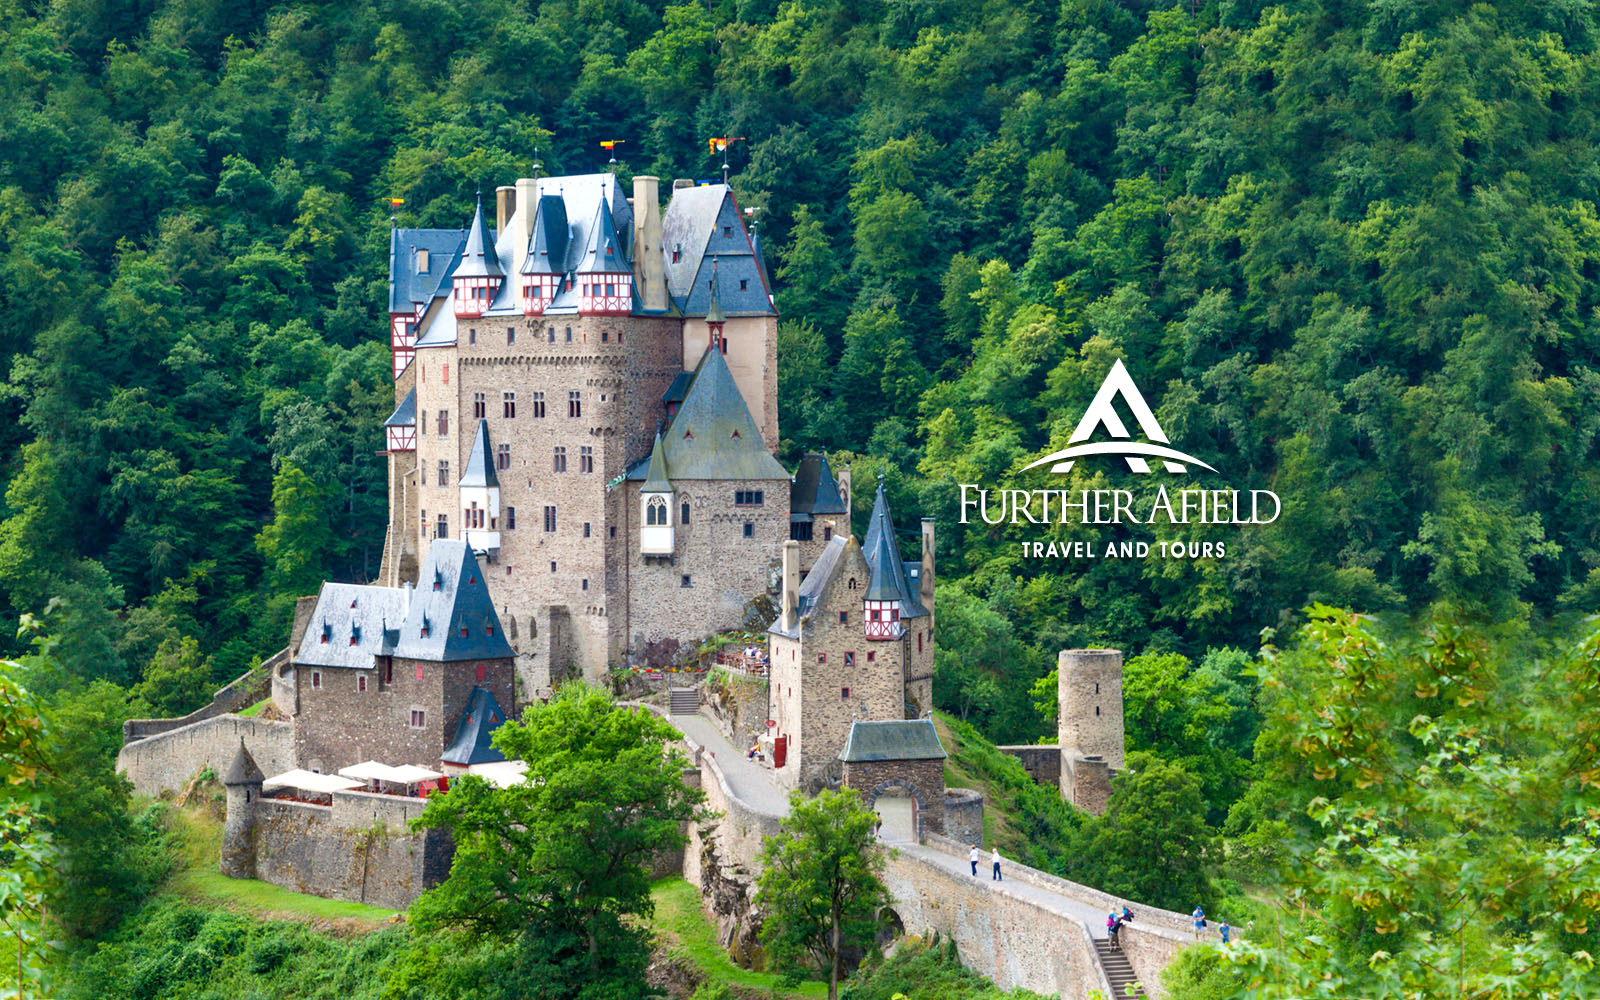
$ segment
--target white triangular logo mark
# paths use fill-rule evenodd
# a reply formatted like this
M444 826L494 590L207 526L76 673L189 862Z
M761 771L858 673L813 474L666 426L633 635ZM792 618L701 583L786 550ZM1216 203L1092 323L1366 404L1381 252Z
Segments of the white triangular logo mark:
M1069 473L1077 457L1104 454L1118 454L1123 456L1131 471L1143 474L1151 471L1145 456L1161 458L1168 473L1181 474L1188 472L1186 462L1216 472L1212 466L1192 456L1168 447L1169 440L1122 362L1118 358L1070 437L1068 447L1029 464L1024 471L1052 462L1051 472L1060 474ZM1119 396L1135 418L1144 437L1159 444L1135 443L1113 404ZM1094 444L1077 444L1088 439L1101 427L1120 441Z

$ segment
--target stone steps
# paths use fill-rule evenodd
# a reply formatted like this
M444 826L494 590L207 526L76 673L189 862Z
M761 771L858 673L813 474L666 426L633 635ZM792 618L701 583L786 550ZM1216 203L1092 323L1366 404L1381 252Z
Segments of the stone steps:
M669 688L669 707L671 715L692 715L698 713L698 688Z
M1105 939L1094 939L1097 957L1112 989L1114 1000L1129 1000L1129 998L1144 998L1148 995L1142 989L1128 990L1129 984L1136 983L1137 979L1127 959L1120 950L1112 948L1110 941Z

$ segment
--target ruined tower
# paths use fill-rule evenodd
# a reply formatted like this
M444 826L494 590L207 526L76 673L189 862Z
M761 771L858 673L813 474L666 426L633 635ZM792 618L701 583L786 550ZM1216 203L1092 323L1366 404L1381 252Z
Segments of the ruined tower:
M1124 717L1122 691L1122 655L1119 650L1101 649L1060 650L1058 661L1058 734L1061 764L1061 788L1064 799L1094 814L1104 813L1109 796L1111 775L1124 768Z
M264 776L241 740L240 746L222 779L226 790L226 813L219 867L222 874L234 878L256 878L255 830L257 807L262 794Z

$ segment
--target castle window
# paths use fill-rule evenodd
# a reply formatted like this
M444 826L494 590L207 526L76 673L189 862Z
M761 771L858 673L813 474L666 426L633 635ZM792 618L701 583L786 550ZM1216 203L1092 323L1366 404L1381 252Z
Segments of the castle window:
M1100 693L1099 686L1098 682L1095 682L1094 687L1094 694L1098 695Z
M553 467L553 471L557 473L561 473L565 472L567 467L566 454L566 447L557 445L554 449Z
M359 644L360 632L358 627L353 627L349 640L349 646L355 646Z
M448 460L440 460L437 465L438 477L438 485L442 487L448 485L449 473L449 464Z
M850 691L849 687L841 687L841 699L847 700L850 696Z
M322 686L322 676L320 671L312 671L312 681L311 685L313 689L320 689Z
M585 473L594 473L593 448L589 446L580 446L580 472Z
M606 283L605 288L605 295L610 296L615 294L614 288L614 284L610 283ZM608 247L608 256L610 251Z
M383 684L388 685L393 685L393 662L392 657L384 657L384 667Z
M687 526L690 522L690 504L686 502L681 505L681 514L680 523Z
M505 515L505 528L508 530L515 530L515 507L507 507Z
M556 507L552 505L546 505L544 508L544 530L547 532L556 532Z
M533 392L533 417L538 418L542 418L546 416L545 407L545 394L541 391Z
M573 390L569 392L569 418L574 418L581 417L581 391Z
M918 652L919 654L923 652L923 633L919 631L918 636Z
M824 541L831 541L833 534L833 530L831 525L824 527Z
M1095 706L1095 715L1098 716L1102 713L1099 706Z
M485 393L480 392L474 393L473 400L473 413L474 419L482 419L486 417L486 397Z
M572 328L569 326L565 328L565 342L570 343L572 342ZM569 287L570 289L570 282Z
M743 537L748 538L753 538L753 522L743 522Z
M421 410L421 418L418 424L418 432L420 436L426 436L427 416L426 410Z
M792 540L801 541L808 541L812 540L813 534L813 525L810 521L804 522L800 522L791 522L790 528Z
M419 479L421 485L427 485L426 472L426 467L425 463L419 463Z
M508 443L497 444L496 457L496 468L499 470L508 470L510 466L510 448Z
M618 344L622 344L624 341L624 332L620 330L617 333L617 340Z
M410 728L419 729L425 728L425 710L413 709L410 712Z
M459 630L460 638L468 638L468 629L466 626L462 626Z
M469 328L469 344L476 344L476 332L475 328ZM475 294L478 289L474 289Z
M844 654L844 666L850 668L855 666L855 653L852 651L846 651Z
M589 522L584 522L583 527L583 537L587 538L591 537L591 526Z
M583 578L581 581L581 589L586 592L589 588L589 582L587 578Z
M421 663L417 663L415 671L416 680L420 682L423 680L423 667ZM425 637L428 633L428 629L425 622L423 630L423 634Z
M691 576L685 573L681 578L680 586L683 588L688 588L692 586Z
M826 664L826 654L818 654L817 661L820 664Z
M548 329L548 342L552 343L556 343L556 332L554 326L550 326Z
M602 342L604 343L609 342L609 331L605 330L602 330Z
M507 346L515 344L515 327L507 327Z
M480 684L486 680L486 667L483 663L476 664L476 679Z
M324 623L321 635L320 644L328 644L331 637L331 625Z
M557 565L556 561L551 561L550 566L551 573L553 574L557 572Z
M430 268L429 251L425 249L415 249L416 259L416 266L419 274L427 272Z
M764 490L735 490L735 506L760 506L764 504Z
M449 419L448 410L440 410L437 416L437 431L440 436L447 436L449 432Z
M505 392L503 395L503 416L506 418L514 418L516 414L516 398L514 392Z
M449 364L445 362L442 366L442 380L443 384L449 384Z
M743 291L748 290L748 279L741 279L739 285L740 290Z
M367 689L367 676L363 673L357 674L357 687L358 693L364 693Z
M664 525L668 523L665 501L658 497L652 499L648 505L646 512L647 518L646 522L648 526Z
M848 582L848 589L852 590L856 589L856 579L852 577Z
M848 624L848 611L839 611L839 622L842 624Z
M869 663L875 662L875 652L870 650L867 654L867 659Z
M446 539L450 537L449 532L448 519L446 515L441 513L438 517L436 525L436 537Z
M613 526L609 526L608 533L608 537L612 538L616 538L616 529L615 525L611 525Z

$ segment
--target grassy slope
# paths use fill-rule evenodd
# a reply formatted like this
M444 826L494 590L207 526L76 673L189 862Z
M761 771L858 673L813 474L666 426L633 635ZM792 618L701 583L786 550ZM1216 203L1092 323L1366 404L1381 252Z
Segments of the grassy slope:
M782 997L811 998L827 996L826 984L819 982L806 982L792 988L782 986L780 976L743 969L734 964L718 943L714 927L703 914L696 889L682 878L670 877L656 882L651 889L656 911L651 923L660 944L672 957L679 958L691 965L709 980Z

